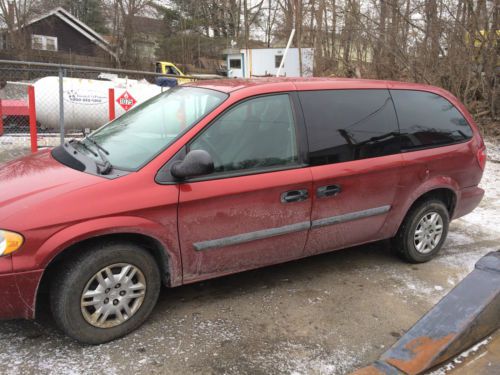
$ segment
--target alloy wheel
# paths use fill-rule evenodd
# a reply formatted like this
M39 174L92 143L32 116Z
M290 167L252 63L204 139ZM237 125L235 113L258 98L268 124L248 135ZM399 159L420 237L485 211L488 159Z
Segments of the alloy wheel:
M88 323L95 327L102 328L109 328L117 326L130 319L140 308L144 300L146 292L146 279L140 269L133 265L125 263L119 263L108 266L102 269L92 276L85 287L81 296L81 309L83 316Z
M422 254L427 254L433 251L440 242L443 232L443 220L440 214L434 211L432 211L425 214L420 220L416 227L414 235L414 243L416 251Z

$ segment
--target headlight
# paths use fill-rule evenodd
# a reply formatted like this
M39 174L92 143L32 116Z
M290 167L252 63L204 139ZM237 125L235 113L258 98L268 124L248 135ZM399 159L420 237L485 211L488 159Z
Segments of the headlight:
M0 256L4 256L12 253L16 251L20 248L23 243L24 239L21 235L17 233L4 230L0 230Z

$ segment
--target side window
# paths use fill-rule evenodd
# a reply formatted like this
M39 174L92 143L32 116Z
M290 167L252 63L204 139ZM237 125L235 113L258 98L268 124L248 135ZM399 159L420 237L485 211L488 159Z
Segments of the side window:
M403 149L419 148L440 145L451 144L472 138L472 131L468 123L458 110L447 100L440 96L429 92L405 90L391 90L391 94L393 98L398 116L400 127L402 146Z
M166 74L177 75L179 75L178 71L175 68L171 66L167 66L166 69Z
M283 55L275 55L275 68L279 68L283 59ZM284 68L284 65L283 66Z
M335 163L394 154L400 151L399 131L393 104L388 90L327 90L323 91L307 91L299 93L308 131L309 149L309 158L311 165L318 165Z
M215 165L215 172L224 172L259 169L269 167L290 166L298 163L298 156L294 118L289 97L286 93L278 95L260 97L248 100L236 105L220 117L198 136L189 146L189 150L202 149L211 154Z
M241 69L241 59L230 59L230 68L233 69Z

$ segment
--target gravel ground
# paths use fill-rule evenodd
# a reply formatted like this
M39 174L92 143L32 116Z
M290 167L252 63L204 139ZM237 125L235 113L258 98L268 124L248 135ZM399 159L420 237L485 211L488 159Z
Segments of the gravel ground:
M0 374L86 374L90 373L123 374L194 374L345 374L376 359L408 329L431 307L472 270L476 261L488 252L500 249L500 151L489 152L490 157L482 183L487 195L478 209L471 214L452 223L448 239L441 253L434 261L419 265L409 265L393 257L386 242L376 243L174 289L162 291L158 305L148 322L133 334L111 343L99 346L83 346L67 338L55 328L49 317L39 322L18 321L0 322ZM0 152L0 160L14 156L12 152ZM493 365L485 368L498 368L499 357L493 355ZM444 367L440 374L448 372Z

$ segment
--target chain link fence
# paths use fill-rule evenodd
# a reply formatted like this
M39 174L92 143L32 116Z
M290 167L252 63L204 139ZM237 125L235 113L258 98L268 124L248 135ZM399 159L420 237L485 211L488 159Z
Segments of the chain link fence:
M178 81L179 76L151 72L80 66L0 60L0 162L2 153L11 152L18 154L33 152L40 148L56 146L66 139L82 137L142 102L176 84L200 79L215 78L213 77L194 77L184 76ZM162 85L154 84L161 80Z

